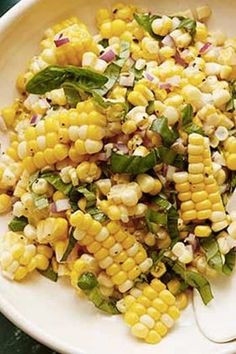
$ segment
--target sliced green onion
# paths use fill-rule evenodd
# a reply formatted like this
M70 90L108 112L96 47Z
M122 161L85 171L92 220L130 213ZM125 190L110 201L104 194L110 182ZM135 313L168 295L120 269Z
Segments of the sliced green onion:
M149 170L153 168L157 163L157 159L156 155L155 150L153 150L147 155L143 157L139 156L131 156L123 155L116 153L113 152L111 156L111 171L115 173L126 173L136 175L142 173L144 173Z
M70 254L74 248L77 242L77 241L74 237L73 235L74 229L72 229L69 235L69 241L66 249L60 261L61 262L65 262Z
M54 271L51 264L50 264L48 268L45 270L38 270L39 273L50 280L54 282L57 282L58 278L58 274Z
M25 217L24 216L18 217L15 216L10 222L8 225L9 229L14 232L19 232L23 231L25 227L28 223L28 219Z
M68 184L64 183L59 175L55 173L46 173L44 174L43 174L39 177L43 178L57 190L67 195L69 194L72 188L72 184Z

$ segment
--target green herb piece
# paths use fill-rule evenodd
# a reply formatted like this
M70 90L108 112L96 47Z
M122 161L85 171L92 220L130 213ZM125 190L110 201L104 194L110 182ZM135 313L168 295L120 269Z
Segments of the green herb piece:
M91 208L87 209L86 208L86 212L90 214L93 218L94 219L97 221L101 222L101 223L107 220L108 220L108 218L101 210L96 207Z
M76 87L81 90L87 92L92 92L94 89L102 87L105 85L108 79L105 76L94 71L86 68L81 68L74 66L70 65L65 67L55 66L51 65L42 70L38 73L30 80L28 82L26 86L26 90L27 92L40 95L53 90L61 88L64 83L72 83Z
M226 111L231 112L233 112L235 109L236 90L236 80L235 80L231 82L229 86L230 91L231 95L231 99L229 101L226 105Z
M173 261L165 256L165 260L170 267L171 267L173 271L183 279L185 283L192 287L197 289L205 305L207 305L213 298L210 285L206 278L197 272L189 271L187 270L185 265L177 261Z
M222 271L225 275L231 275L233 270L235 266L236 260L236 251L233 249L231 249L229 253L225 255L225 262L223 266Z
M38 195L34 193L32 193L34 204L36 208L40 210L48 207L49 206L49 202L47 197L44 195Z
M72 188L72 184L68 184L64 183L59 175L55 173L46 173L41 175L41 178L43 178L57 190L67 195L69 194Z
M78 281L78 285L80 289L85 290L89 290L93 289L93 288L98 286L98 282L94 274L90 272L86 272L81 275Z
M161 36L154 33L152 29L152 22L156 19L162 18L160 17L162 16L146 14L139 13L135 13L134 16L134 18L139 25L144 28L144 30L148 32L153 38L159 41L163 39L164 37L165 36Z
M129 108L127 102L119 101L105 98L96 92L93 93L94 102L106 111L106 115L110 118L112 118L112 121L118 121L124 119L124 118L128 112Z
M154 101L150 101L146 109L147 114L152 115L154 112L155 114L155 102Z
M173 206L168 210L167 215L167 229L170 236L172 240L177 240L179 237L178 222L179 214L178 216L178 212Z
M193 108L191 104L187 104L182 111L182 127L185 132L189 135L189 134L196 133L201 135L205 135L203 129L199 126L196 124L192 122L193 118Z
M62 89L63 87L67 99L67 103L73 108L76 107L77 103L81 101L81 96L79 91L76 85L72 83L68 82L66 82L62 85Z
M153 250L149 253L149 257L151 257L153 261L153 264L154 266L161 261L162 261L162 260L164 257L166 250L167 249L163 249L159 251Z
M172 204L167 200L165 196L159 195L155 197L154 196L153 201L156 205L157 204L160 209L167 211L172 207Z
M135 83L136 82L142 79L143 77L143 75L144 69L141 69L139 70L135 68L135 65L133 65L130 70L130 72L134 74L135 79Z
M103 39L97 43L101 45L105 48L107 48L109 46L109 42L108 39L104 39L106 38Z
M178 29L184 29L193 37L195 36L196 32L196 25L197 25L196 21L190 18L182 18L180 23L177 28Z
M111 314L119 314L119 312L117 308L116 307L116 303L115 299L109 298L104 297L101 292L98 285L98 282L94 274L89 272L87 272L82 274L78 280L78 287L82 289L85 293L90 301L99 309L104 312Z
M115 62L115 64L122 68L129 57L130 55L130 43L126 41L121 41L120 46L120 52L119 57Z
M66 249L60 261L61 262L65 262L70 254L74 248L77 242L77 241L74 237L73 235L74 231L74 229L72 229L69 235L69 241Z
M157 211L153 209L150 208L146 211L145 216L145 220L148 228L150 232L155 233L153 234L157 233L158 229L159 229L159 225L167 225L167 215L163 213Z
M218 272L222 272L222 270L223 264L221 255L217 241L214 238L210 237L209 238L203 239L200 242L201 245L205 252L206 252L207 262L211 268L215 269Z
M169 147L175 142L178 137L178 133L169 127L168 123L168 119L165 117L162 117L155 119L152 124L150 130L151 130L157 133L161 136L164 146Z
M231 174L230 183L230 189L232 193L233 191L236 186L236 172L232 172Z
M162 162L168 165L171 165L176 167L182 169L184 168L185 164L184 156L177 153L175 151L163 146L160 147L155 149L156 154L158 163L160 163Z
M10 222L8 225L9 229L14 232L19 232L23 231L25 227L28 223L28 219L25 217L24 216L18 217L15 216Z
M50 280L54 282L57 282L58 278L58 274L54 271L51 264L50 264L48 268L45 270L38 270L39 273Z
M96 204L96 196L94 192L94 191L91 190L92 188L91 184L90 186L90 191L89 189L83 186L78 187L77 190L77 191L85 197L87 202L87 207L90 207Z
M39 175L39 172L37 172L35 173L31 175L30 174L29 181L29 188L31 188L34 182L38 179Z
M100 95L103 96L108 93L113 86L114 86L118 79L120 74L121 68L117 65L115 63L111 63L107 68L104 73L104 74L108 79L107 83L104 85L103 86L105 87L98 89L94 90L93 93L95 92Z
M111 171L114 173L124 173L136 175L142 173L144 173L154 167L157 163L157 158L155 153L155 149L147 155L143 157L139 156L131 156L123 155L113 152L111 156Z

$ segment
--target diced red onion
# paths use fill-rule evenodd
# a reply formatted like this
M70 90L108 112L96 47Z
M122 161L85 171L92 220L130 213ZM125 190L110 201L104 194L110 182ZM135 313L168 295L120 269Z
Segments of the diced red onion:
M7 131L7 127L3 118L3 117L0 116L0 131L4 132Z
M50 211L53 213L57 213L56 205L55 202L51 204L50 205Z
M187 65L187 64L183 58L181 56L179 52L180 51L176 51L175 57L174 57L177 64L182 65L180 66L186 67Z
M147 80L152 81L155 79L153 75L152 75L146 71L145 71L143 75L144 75L144 76Z
M57 200L55 203L57 212L60 212L65 211L71 208L71 206L69 200L70 199L59 199L61 200Z
M199 54L204 54L209 50L212 45L210 42L205 43L201 48L200 47Z
M36 125L39 121L41 118L39 115L34 115L31 117L30 124L32 125Z
M168 36L165 36L163 40L162 39L162 43L166 46L170 46L169 47L173 48L175 47L175 43L173 39L170 35L166 35Z
M170 92L172 87L172 85L171 84L167 82L163 83L161 82L159 85L160 89L163 89L167 91L168 92Z
M186 239L184 240L187 242L192 246L194 252L197 248L198 248L199 244L198 240L193 233L190 233Z
M106 153L104 152L97 154L97 160L100 161L107 161L108 159L108 157Z
M115 52L111 49L108 49L110 50L104 52L100 57L100 59L105 60L103 61L109 62L113 61L116 57L116 56Z
M66 38L61 38L54 40L54 42L57 48L62 46L70 42L69 38L65 37Z
M127 154L129 151L128 147L127 146L127 145L119 143L118 142L116 146L118 150L125 154Z

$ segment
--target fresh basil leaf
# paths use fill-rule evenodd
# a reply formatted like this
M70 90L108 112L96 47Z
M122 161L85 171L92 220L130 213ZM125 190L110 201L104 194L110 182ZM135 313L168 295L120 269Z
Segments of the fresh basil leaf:
M168 211L167 214L167 229L171 239L174 240L178 239L179 238L178 221L179 215L177 210L172 206Z
M158 231L158 226L161 225L167 225L167 215L165 214L150 208L146 211L145 216L145 220L148 228L150 232L155 233Z
M25 227L28 223L28 219L25 217L24 216L18 217L15 216L10 222L8 225L9 229L14 232L19 232L23 231Z
M225 255L225 262L223 266L222 271L225 275L231 275L233 270L235 266L236 260L236 251L233 249L231 249L229 253Z
M141 69L139 70L135 68L135 65L133 65L130 70L130 72L134 74L135 79L135 83L136 82L142 79L143 77L143 75L144 69Z
M72 83L68 82L64 82L66 83L62 84L62 88L63 88L67 99L67 103L73 108L76 107L77 103L81 101L81 97L78 89L77 86Z
M184 29L193 37L195 36L196 32L196 24L197 26L196 20L194 20L190 18L183 18L177 28L178 29Z
M48 268L45 270L38 270L39 273L50 280L54 282L57 282L58 278L58 274L54 271L51 264L50 264Z
M196 124L194 123L190 123L190 124L184 127L185 132L189 135L193 133L196 133L204 136L205 134L202 128Z
M128 112L129 108L127 102L122 101L118 101L110 99L106 99L102 96L96 92L94 92L93 95L94 100L95 104L96 104L105 110L106 114L109 118L112 118L111 121L116 121L124 119L124 118Z
M183 108L182 113L182 126L184 127L191 123L192 123L193 117L193 108L191 104L188 104Z
M66 249L60 261L61 262L65 262L70 254L74 248L77 242L77 241L74 237L73 235L74 229L72 229L69 235L69 241Z
M226 108L225 108L227 112L231 112L232 113L235 109L235 102L234 104L236 97L236 80L232 80L234 81L230 82L229 87L231 95L231 99L229 101L226 105Z
M157 133L161 136L164 146L169 147L175 142L178 137L178 133L169 127L168 123L168 119L166 117L162 116L162 117L155 119L152 124L150 128L150 130L151 130Z
M61 177L57 174L52 172L53 173L46 173L41 175L41 178L43 178L57 190L65 194L65 195L69 195L70 192L72 188L72 184L67 184L62 181Z
M134 16L134 18L139 25L144 28L144 30L148 32L153 38L159 41L163 39L164 37L165 36L161 36L154 33L152 29L152 22L156 19L162 18L160 17L162 16L146 14L139 13L135 13Z
M174 261L169 258L165 257L165 260L167 264L171 267L174 272L178 275L190 286L197 289L205 305L207 305L213 298L210 285L206 278L199 273L197 272L189 271L187 270L185 265L177 261Z
M96 204L96 196L94 192L94 191L91 190L92 189L92 185L90 185L90 191L89 189L83 186L81 186L77 188L77 192L83 195L86 199L87 203L87 207L90 207Z
M154 150L147 155L143 157L139 156L131 156L123 155L113 152L111 156L111 171L114 173L124 173L136 175L141 173L145 173L147 171L151 169L157 164L157 160L156 155Z
M107 220L108 219L106 215L99 209L97 207L93 207L93 208L86 209L86 212L90 214L93 218L94 219L97 221L101 222L101 223Z
M218 272L222 272L223 263L220 251L219 252L219 247L217 242L214 238L210 237L205 239L200 240L200 243L206 254L207 260L207 262L211 268L215 269Z
M168 165L171 165L181 169L183 169L185 165L185 161L184 156L177 153L175 151L163 146L160 147L155 149L155 150L157 157L157 163L161 163L162 162Z
M149 256L150 257L151 257L153 261L153 265L155 265L161 261L162 261L162 260L164 257L166 250L167 249L163 249L159 251L153 250L148 254Z
M87 272L82 274L78 280L78 287L84 291L90 301L99 309L104 312L111 314L118 314L119 312L117 308L116 307L116 303L115 299L109 298L104 297L100 291L98 282L94 274L90 272Z
M103 40L102 38L102 40L97 43L101 45L105 48L107 48L109 45L109 40L104 38Z
M115 64L122 68L129 57L130 55L130 43L126 41L121 41L120 46L120 52L119 57L115 62Z
M104 73L108 80L106 84L102 86L104 86L105 87L98 89L96 89L92 92L95 92L100 95L103 96L108 93L113 86L114 86L118 79L120 74L121 69L117 64L113 63L111 63L107 68Z
M69 83L73 83L77 88L82 90L86 92L91 92L95 89L104 86L108 80L105 76L94 71L86 68L81 68L74 66L65 66L67 67L53 66L51 65L42 70L29 80L26 86L26 90L27 92L40 95L45 93L62 87L65 82Z

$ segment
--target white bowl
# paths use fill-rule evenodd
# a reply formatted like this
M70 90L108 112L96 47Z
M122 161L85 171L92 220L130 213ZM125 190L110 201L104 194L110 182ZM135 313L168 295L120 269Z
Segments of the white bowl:
M108 317L99 312L89 303L85 300L79 299L69 285L61 281L55 284L36 274L20 284L12 282L0 277L0 310L13 322L33 337L61 353L76 354L119 354L123 353L142 354L182 354L188 352L192 354L234 354L236 350L236 343L218 344L209 341L200 333L195 322L191 305L184 312L178 324L166 338L158 345L146 345L132 338L128 329L119 316ZM38 44L45 29L50 25L72 15L76 15L88 24L90 28L94 26L94 17L96 9L102 6L111 6L112 2L108 0L23 0L0 19L0 41L1 45L0 66L0 106L10 103L16 94L14 83L18 73L23 70L27 62L38 50ZM232 0L210 0L209 2L214 12L210 24L211 28L220 29L232 35L236 32L236 25L234 15L236 8L236 2ZM155 11L169 13L204 4L204 0L195 1L185 0L180 1L166 0L153 1L149 0L136 0L132 2ZM1 219L1 232L6 231L7 219Z

